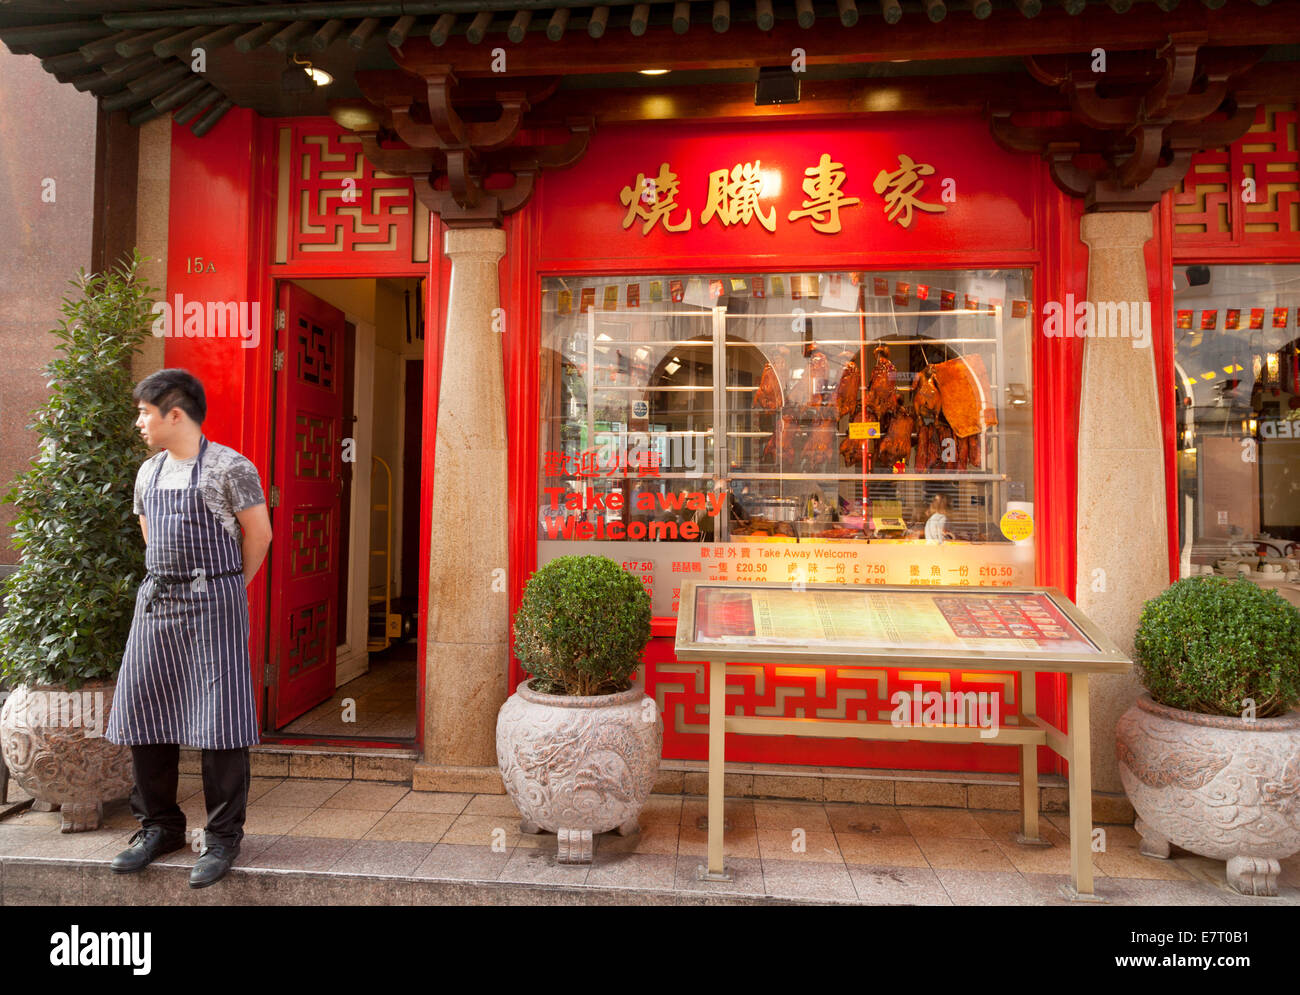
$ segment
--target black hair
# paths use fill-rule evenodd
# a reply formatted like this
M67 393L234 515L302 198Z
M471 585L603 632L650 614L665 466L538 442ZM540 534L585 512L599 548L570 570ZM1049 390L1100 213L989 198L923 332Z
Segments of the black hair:
M133 390L133 399L155 405L163 416L167 415L172 409L178 407L195 422L200 424L205 420L207 406L204 388L200 380L187 370L178 368L169 368L154 372L139 382Z

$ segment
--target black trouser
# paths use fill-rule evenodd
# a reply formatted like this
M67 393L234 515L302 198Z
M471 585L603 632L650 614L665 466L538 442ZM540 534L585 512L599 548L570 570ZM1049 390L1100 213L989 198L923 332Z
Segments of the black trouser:
M202 749L202 775L208 819L204 835L204 844L219 843L236 846L242 841L250 777L249 749L243 747L223 750ZM186 829L185 815L177 803L179 746L175 744L131 745L135 782L130 798L131 809L144 828L160 826L169 837L183 835Z

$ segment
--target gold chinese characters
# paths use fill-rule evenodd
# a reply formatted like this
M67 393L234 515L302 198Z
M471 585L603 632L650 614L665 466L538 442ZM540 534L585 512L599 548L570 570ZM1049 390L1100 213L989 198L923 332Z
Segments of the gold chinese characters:
M689 230L691 226L690 209L686 210L684 219L675 225L671 223L668 215L678 207L675 200L679 186L676 174L671 171L668 162L663 162L656 177L648 177L639 172L634 186L625 186L620 192L620 201L629 208L621 226L626 230L638 217L643 221L642 234L647 234L654 224L662 219L665 230L672 232Z
M715 220L723 227L749 227L754 220L770 233L776 230L778 209L769 199L772 195L760 159L713 170L709 172L705 206L699 216L701 228ZM641 233L646 236L658 222L666 232L681 233L692 229L692 211L677 202L681 182L668 162L662 162L655 177L639 172L634 183L623 187L618 196L627 210L621 226L626 229L639 219L642 223ZM846 195L843 188L847 178L843 163L834 161L830 154L822 152L816 164L805 168L801 188L804 196L798 208L785 213L788 223L807 219L816 232L836 235L842 231L841 210L862 205L859 197ZM882 199L887 219L909 229L915 209L935 214L947 211L946 206L920 200L924 179L935 172L933 165L915 162L909 155L899 154L897 170L880 169L873 183L873 189Z
M808 198L802 202L802 210L792 211L788 214L788 220L793 221L806 217L812 217L812 225L815 230L829 234L841 232L839 208L860 204L859 198L847 198L839 190L845 179L842 163L832 162L829 154L823 153L817 166L806 169L802 187Z
M701 215L701 225L707 224L715 215L724 226L735 224L748 225L755 215L767 231L775 231L776 209L771 207L765 216L758 202L763 184L760 161L756 160L751 163L736 164L730 171L724 168L710 173L707 205Z
M891 172L883 169L878 173L873 183L875 192L884 196L888 221L894 221L902 211L900 223L905 229L911 226L913 208L928 212L946 212L945 206L920 201L917 196L925 182L919 177L934 174L934 166L927 164L917 164L907 155L899 154L899 169Z

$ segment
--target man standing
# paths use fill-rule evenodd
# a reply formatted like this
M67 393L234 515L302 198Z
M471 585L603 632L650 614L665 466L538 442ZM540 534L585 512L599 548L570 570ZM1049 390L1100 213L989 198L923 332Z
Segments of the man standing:
M135 484L135 505L146 544L146 576L137 594L134 618L118 678L106 739L131 746L135 778L130 807L142 826L110 866L119 874L140 871L157 857L185 847L185 816L177 804L179 744L201 748L203 785L207 812L203 851L190 876L190 887L206 887L225 876L238 854L243 835L250 771L248 747L259 742L250 668L247 587L262 564L271 541L271 528L260 478L251 461L231 448L209 442L199 428L207 413L202 383L184 369L163 369L143 379L132 392L140 414L136 423L147 443L163 450L142 464Z

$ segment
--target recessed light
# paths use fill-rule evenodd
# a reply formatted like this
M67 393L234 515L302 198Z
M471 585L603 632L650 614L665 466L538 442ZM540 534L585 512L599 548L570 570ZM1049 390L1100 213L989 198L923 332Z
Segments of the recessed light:
M640 74L650 76L655 76L667 74L671 70L665 69L644 69L639 71Z

